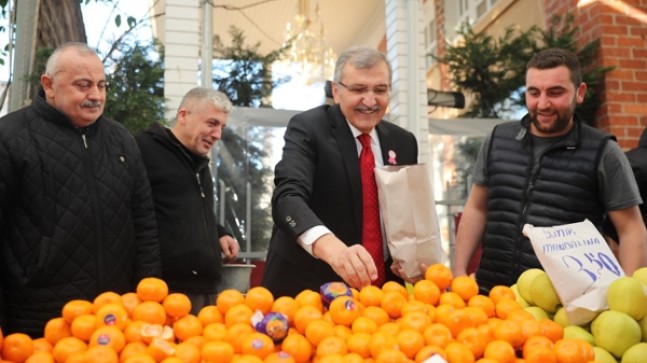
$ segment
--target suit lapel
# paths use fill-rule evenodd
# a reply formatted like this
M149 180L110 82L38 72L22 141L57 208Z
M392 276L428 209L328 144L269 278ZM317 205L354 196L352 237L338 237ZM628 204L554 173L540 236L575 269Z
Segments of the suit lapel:
M396 145L392 137L389 137L389 132L388 128L384 126L384 120L376 126L376 129L380 143L381 151L383 160L385 165L391 165L389 162L389 157L388 152L396 149Z

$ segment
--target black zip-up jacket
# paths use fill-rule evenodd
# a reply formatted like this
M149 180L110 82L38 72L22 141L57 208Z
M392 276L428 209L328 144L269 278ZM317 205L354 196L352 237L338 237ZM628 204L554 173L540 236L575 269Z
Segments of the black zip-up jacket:
M5 307L3 329L4 334L18 331L41 337L47 320L60 315L63 304L72 299L93 299L100 293L107 291L122 293L135 290L137 282L143 277L160 275L161 270L155 218L150 190L141 156L133 137L121 124L103 116L90 126L83 128L75 127L67 117L45 102L42 90L32 104L0 119L0 282Z
M530 242L522 233L523 226L527 223L537 226L548 226L580 222L588 218L599 230L606 210L599 196L597 172L604 146L614 137L582 123L576 117L574 128L558 142L543 153L539 159L540 165L536 173L532 175L534 155L532 138L528 129L530 121L527 116L520 122L512 122L499 125L492 132L487 166L489 175L488 210L481 260L476 277L482 292L487 293L494 284L513 285L522 271L531 268L542 268Z
M643 220L647 225L647 128L645 128L642 133L637 147L626 152L626 155L635 177L643 202L640 206L639 206ZM603 225L603 232L617 242L619 242L619 236L613 224L607 216Z
M194 155L177 140L170 130L156 122L147 130L136 136L148 174L151 186L159 231L162 260L162 275L172 291L213 294L217 294L217 285L221 277L222 261L219 237L228 234L222 226L217 225L214 210L214 200L213 183L208 158Z

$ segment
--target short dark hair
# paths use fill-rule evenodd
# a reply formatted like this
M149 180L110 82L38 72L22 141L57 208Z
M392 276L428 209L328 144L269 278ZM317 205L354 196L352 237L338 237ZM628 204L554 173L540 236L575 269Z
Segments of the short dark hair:
M539 70L555 68L560 66L564 66L568 68L570 72L570 77L572 82L576 88L582 83L581 67L577 56L571 51L561 48L549 48L536 53L528 62L526 66L526 72L532 68L541 69Z

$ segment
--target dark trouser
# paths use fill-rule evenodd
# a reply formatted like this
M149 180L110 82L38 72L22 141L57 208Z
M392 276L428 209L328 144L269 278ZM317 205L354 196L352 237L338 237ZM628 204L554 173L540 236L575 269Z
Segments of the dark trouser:
M216 300L217 294L196 293L182 292L190 299L192 306L190 313L197 316L199 312L203 307L216 304Z

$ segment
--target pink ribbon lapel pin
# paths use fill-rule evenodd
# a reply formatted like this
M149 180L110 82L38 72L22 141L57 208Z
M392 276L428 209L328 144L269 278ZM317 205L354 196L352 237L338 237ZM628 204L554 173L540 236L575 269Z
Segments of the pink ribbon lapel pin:
M388 163L391 165L397 165L396 156L396 155L395 151L391 150L389 150L388 153Z

